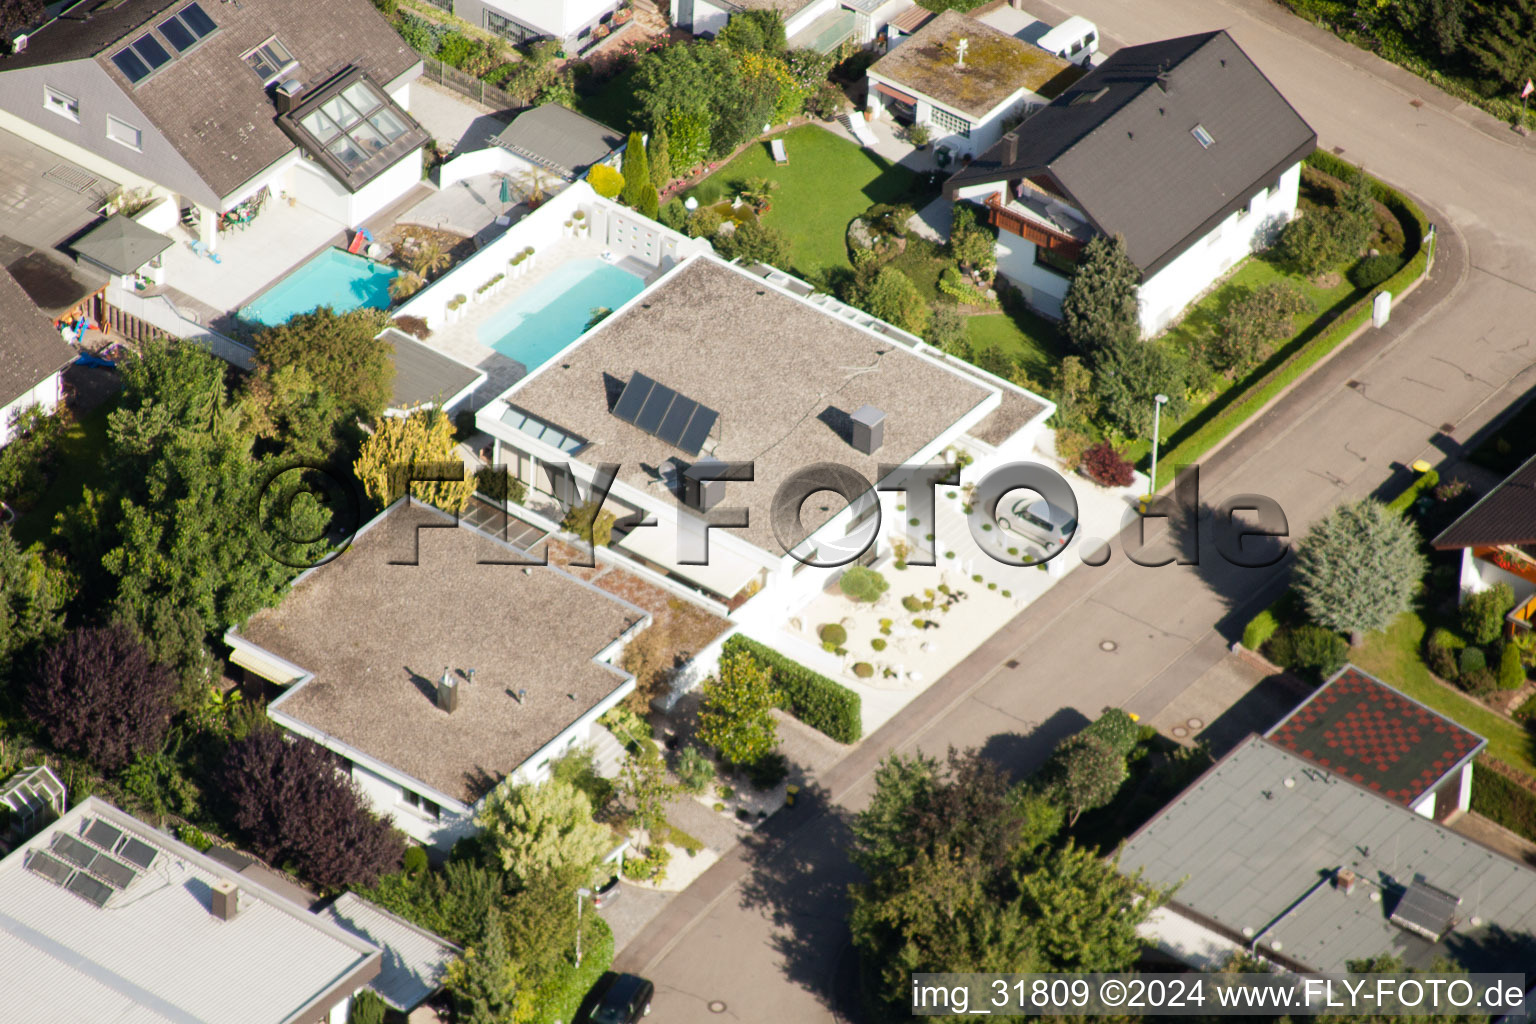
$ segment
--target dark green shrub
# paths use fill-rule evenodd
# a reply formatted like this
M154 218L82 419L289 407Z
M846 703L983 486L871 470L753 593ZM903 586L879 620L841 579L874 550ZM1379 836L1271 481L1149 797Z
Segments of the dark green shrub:
M1454 681L1459 674L1457 662L1457 652L1464 647L1464 642L1454 634L1443 628L1436 628L1427 637L1425 643L1425 661L1432 672L1444 680Z
M1502 648L1497 678L1499 688L1505 690L1519 689L1526 680L1526 672L1521 660L1520 651L1514 644L1506 643Z
M708 755L697 746L691 744L682 751L675 768L675 772L684 791L691 794L703 793L715 776L715 768Z
M408 876L418 878L425 874L429 867L428 855L424 848L417 846L413 846L406 850L403 859L403 869Z
M1498 772L1485 760L1480 759L1474 772L1471 799L1471 810L1528 839L1536 840L1536 793Z
M347 1020L349 1024L384 1024L386 1005L381 997L371 989L364 988L354 996Z
M487 467L476 471L476 489L494 501L502 502L509 501L515 504L522 504L526 496L526 485L509 471Z
M1270 610L1266 608L1253 618L1244 629L1241 640L1242 645L1246 648L1253 651L1261 650L1266 643L1278 628L1278 622Z
M475 41L457 32L449 32L440 40L436 55L443 62L456 68L463 69L481 49Z
M1082 730L1082 734L1094 736L1102 740L1113 750L1123 756L1127 755L1141 740L1141 732L1142 728L1136 719L1122 709L1110 707L1104 709L1099 717Z
M783 754L775 751L762 757L747 767L746 772L750 783L755 789L766 790L775 787L788 776L788 762Z
M760 643L738 634L729 638L724 645L725 655L743 649L772 672L774 685L782 697L781 709L840 743L856 743L862 735L861 700L858 694L824 676L810 670Z
M1504 583L1499 583L1488 589L1466 596L1461 608L1461 620L1462 630L1473 644L1488 644L1497 640L1502 629L1506 614L1514 607L1515 597L1511 587Z
M1458 662L1459 676L1468 677L1486 668L1486 655L1480 647L1474 646L1469 646L1460 651Z
M572 506L566 512L560 524L562 529L584 540L590 539L593 546L604 547L609 545L616 518L613 513L602 508L598 501L592 500L581 504Z
M1385 282L1402 267L1404 261L1399 255L1383 253L1362 258L1349 273L1350 280L1357 288L1371 289Z
M1484 698L1493 694L1498 687L1498 679L1492 670L1484 667L1462 677L1458 683L1465 692L1474 697Z
M831 623L820 626L819 636L823 643L831 643L834 647L844 645L847 640L847 633L845 628L839 624Z
M1348 644L1342 636L1315 624L1305 624L1294 628L1278 630L1266 646L1266 652L1275 663L1313 682L1319 682L1331 676L1342 667L1348 657Z

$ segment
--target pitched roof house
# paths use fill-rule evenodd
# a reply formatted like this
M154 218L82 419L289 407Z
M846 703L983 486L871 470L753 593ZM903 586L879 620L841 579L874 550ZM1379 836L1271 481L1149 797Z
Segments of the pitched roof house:
M0 861L0 961L6 965L5 1018L20 1021L119 1021L137 1024L191 1024L197 1020L236 1024L308 1024L345 1019L352 996L380 973L383 956L376 946L333 922L316 916L247 876L232 877L228 868L95 797L89 797Z
M1501 582L1510 586L1517 602L1511 616L1518 628L1529 629L1536 618L1536 457L1532 457L1512 472L1431 542L1437 550L1462 550L1460 585L1463 595L1488 589Z
M495 143L529 163L553 172L567 181L582 177L591 166L601 163L614 164L626 143L626 137L616 130L556 103L548 103L522 111L495 139Z
M647 612L558 568L526 566L539 559L430 507L402 499L362 528L342 555L301 575L280 607L265 610L226 634L234 663L288 690L268 706L268 715L287 730L317 742L346 759L352 777L376 808L410 836L445 850L473 829L472 816L487 791L511 776L537 781L555 756L591 737L592 723L634 688L633 678L614 664L627 640L651 621Z
M999 228L999 271L1022 289L1031 303L1049 315L1058 316L1073 265L1086 241L1098 235L1121 237L1139 273L1143 333L1152 335L1176 319L1187 304L1254 248L1268 243L1295 212L1301 161L1315 146L1315 133L1224 30L1122 48L956 174L946 184L947 195L983 202L990 223Z
M74 352L47 315L39 309L8 270L0 266L0 447L12 440L13 419L20 412L36 405L51 412L62 399L62 373L74 358Z
M1536 872L1296 753L1271 738L1250 737L1210 769L1126 842L1118 863L1154 885L1178 885L1167 906L1156 912L1142 934L1169 953L1198 968L1219 967L1230 954L1246 948L1292 971L1343 972L1349 961L1380 955L1400 956L1407 966L1428 970L1442 957L1474 971L1525 971L1536 958Z
M0 106L24 136L128 187L149 188L203 211L204 241L211 241L215 215L264 189L297 193L337 220L355 224L419 181L419 161L412 159L427 137L403 109L408 84L420 73L421 61L366 0L268 0L240 4L182 0L80 0L27 36L19 51L0 58Z
M1029 117L1081 74L1076 66L956 10L940 13L868 68L868 110L873 117L889 113L899 121L930 126L934 143L968 156L986 151L1001 135L1005 121Z

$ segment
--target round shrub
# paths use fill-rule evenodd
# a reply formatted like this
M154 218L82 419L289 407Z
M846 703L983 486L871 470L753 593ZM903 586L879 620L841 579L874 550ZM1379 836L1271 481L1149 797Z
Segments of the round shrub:
M1502 630L1505 616L1514 607L1515 597L1512 589L1507 583L1498 583L1492 587L1468 596L1461 607L1461 621L1462 631L1474 644L1488 644L1495 641Z
M887 644L887 640L878 637L871 640L871 645L872 649L878 652L886 650Z
M1480 647L1468 646L1461 651L1458 660L1458 666L1460 674L1463 678L1470 677L1486 668L1486 654Z
M825 643L830 643L835 647L847 642L847 633L845 628L839 624L829 623L821 626L819 630L820 639Z
M953 551L945 552L944 557L948 559L954 559L956 556Z
M987 586L989 590L996 590L998 585L994 582L988 582Z
M855 675L860 678L868 678L872 676L874 671L873 667L870 663L864 662L859 662L852 667Z
M979 583L983 582L983 576L980 574L973 574L972 578L973 582Z
M911 612L921 611L922 603L920 599L913 595L909 595L902 598L902 605L905 610Z
M921 519L913 517L909 519L909 525L913 526L917 526L921 525Z
M1434 674L1445 680L1454 681L1459 674L1457 662L1457 654L1465 645L1461 638L1444 628L1435 628L1427 637L1425 643L1425 659L1428 666Z
M1084 452L1081 467L1090 478L1101 485L1119 487L1130 485L1134 478L1134 467L1120 455L1109 441L1105 440L1093 445Z
M839 585L843 594L852 600L866 603L875 601L888 589L889 584L879 572L864 566L856 566L846 571L839 580Z
M1403 265L1403 259L1396 254L1382 254L1362 258L1349 273L1350 280L1357 288L1368 289L1378 286L1394 275Z
M762 757L747 767L747 775L753 787L760 790L770 789L782 782L788 775L788 761L782 753L775 751Z
M1010 590L1001 590L1001 596L1008 598L1012 596Z
M727 809L725 804L718 801L714 803L713 808L717 812L723 812Z
M1278 630L1266 646L1266 653L1276 664L1316 683L1331 676L1343 666L1348 657L1348 643L1342 636L1316 624L1306 624L1295 628Z
M1490 696L1498 687L1497 680L1493 672L1485 667L1462 678L1459 683L1468 694L1480 698Z

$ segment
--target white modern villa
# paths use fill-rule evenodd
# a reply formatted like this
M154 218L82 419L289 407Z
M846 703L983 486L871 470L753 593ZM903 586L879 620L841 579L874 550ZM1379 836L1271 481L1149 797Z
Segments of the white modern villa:
M998 270L1042 313L1057 318L1082 246L1096 236L1119 236L1140 274L1140 317L1143 334L1151 337L1178 319L1186 307L1245 256L1273 241L1297 208L1301 160L1316 147L1314 132L1224 30L1120 49L948 180L946 195L982 204L987 221L998 229Z

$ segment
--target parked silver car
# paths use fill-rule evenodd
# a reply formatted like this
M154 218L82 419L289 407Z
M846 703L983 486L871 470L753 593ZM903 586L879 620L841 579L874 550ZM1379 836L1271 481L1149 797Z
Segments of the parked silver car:
M1007 514L998 516L998 524L1001 529L1044 544L1048 552L1065 544L1077 529L1077 521L1070 513L1051 504L1043 498L1022 499L1014 503Z

